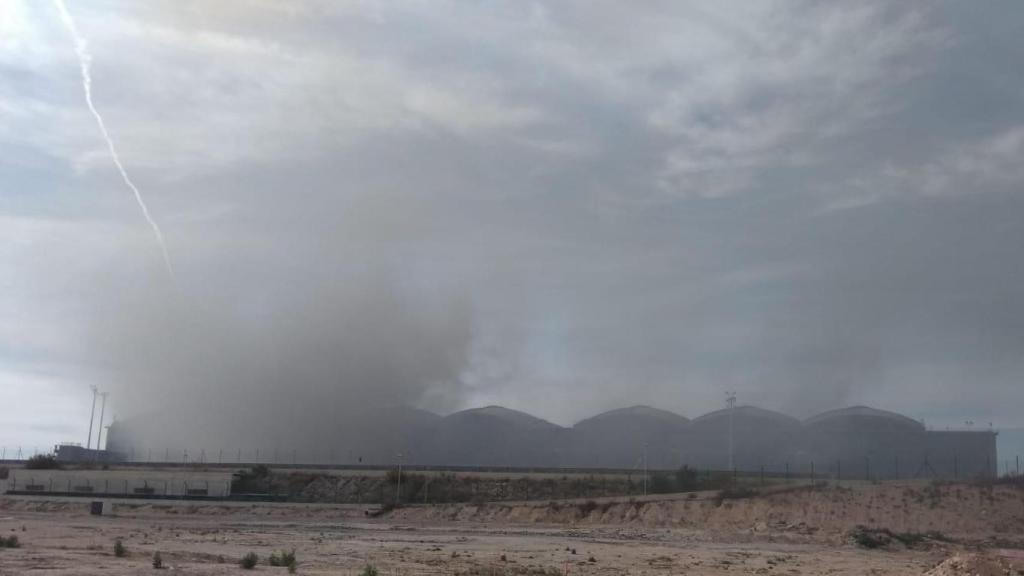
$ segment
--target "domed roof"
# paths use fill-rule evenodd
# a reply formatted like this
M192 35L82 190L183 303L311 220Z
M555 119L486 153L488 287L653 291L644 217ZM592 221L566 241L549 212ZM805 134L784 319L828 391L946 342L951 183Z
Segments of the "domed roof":
M793 417L783 413L757 407L756 406L736 406L734 409L726 408L714 411L700 416L692 420L692 424L697 425L710 422L729 417L731 412L734 417L738 418L757 419L768 420L782 425L793 426L799 425L800 421Z
M560 428L557 425L524 412L514 410L500 406L492 405L484 407L469 409L450 414L443 419L447 421L453 421L476 417L487 417L496 419L518 427L529 429L544 428Z
M827 411L809 418L804 421L804 425L814 425L842 419L857 418L876 418L888 420L906 426L924 430L924 425L919 422L901 414L889 411L877 409L866 406L854 406L845 408Z
M585 427L624 420L636 420L653 421L673 425L684 425L690 421L681 415L668 411L644 405L636 405L634 406L610 410L580 421L575 424L575 428Z

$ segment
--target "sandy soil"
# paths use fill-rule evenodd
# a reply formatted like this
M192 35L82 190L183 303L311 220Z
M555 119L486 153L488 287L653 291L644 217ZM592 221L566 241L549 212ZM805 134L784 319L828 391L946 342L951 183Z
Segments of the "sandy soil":
M1024 574L1019 542L1020 530L1010 519L1023 517L1012 492L993 494L983 514L974 493L956 498L954 489L945 504L917 500L900 487L864 487L850 491L786 493L732 502L692 502L677 498L615 504L637 511L634 516L595 509L583 517L571 504L526 503L517 506L453 507L410 508L376 518L365 516L370 507L284 504L235 504L223 505L133 501L114 503L114 516L90 517L85 501L69 499L0 498L0 535L17 535L22 547L0 550L0 574L123 575L155 572L151 565L153 552L159 551L169 572L184 574L245 574L236 561L247 552L256 552L262 559L254 574L287 574L286 569L264 565L265 558L277 549L296 550L299 574L357 574L368 562L385 574L729 574L848 575L944 574ZM970 537L953 542L929 541L916 548L864 549L852 543L841 527L862 518L882 517L882 502L889 502L894 520L909 512L936 517L919 523L930 526L972 507L977 519L957 521L954 531ZM672 518L686 504L704 509L684 523ZM803 513L829 503L849 514L848 520L823 512ZM805 524L782 523L779 510L789 510ZM115 558L113 545L121 538L128 555ZM989 549L978 557L978 547ZM909 501L903 510L895 505Z

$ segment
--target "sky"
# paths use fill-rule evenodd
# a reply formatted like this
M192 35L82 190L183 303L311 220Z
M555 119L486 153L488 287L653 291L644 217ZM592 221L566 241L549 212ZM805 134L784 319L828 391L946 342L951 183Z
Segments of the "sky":
M1024 426L1024 225L1024 3L862 2L321 1L73 0L66 2L91 55L93 101L163 235L176 273L169 276L150 228L118 173L84 99L75 45L49 1L0 1L0 407L0 446L41 447L87 436L91 384L110 392L108 413L122 417L176 409L197 416L282 414L294 421L373 404L407 403L440 413L497 403L567 425L605 409L647 403L692 417L723 406L727 390L750 403L801 416L858 403L899 411L932 426Z

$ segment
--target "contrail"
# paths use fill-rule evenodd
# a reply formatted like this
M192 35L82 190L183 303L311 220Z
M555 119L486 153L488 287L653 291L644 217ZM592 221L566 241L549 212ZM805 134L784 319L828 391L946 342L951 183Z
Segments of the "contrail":
M74 21L67 9L63 0L54 0L55 5L66 28L74 41L75 51L79 60L86 103L96 122L103 137L107 144L111 157L125 184L131 189L140 208L145 218L152 230L159 245L166 268L172 280L176 279L174 271L164 239L163 235L158 225L152 217L144 200L139 190L131 180L120 159L113 142L108 132L103 119L95 107L92 99L90 70L91 56L87 50L85 41L79 34Z

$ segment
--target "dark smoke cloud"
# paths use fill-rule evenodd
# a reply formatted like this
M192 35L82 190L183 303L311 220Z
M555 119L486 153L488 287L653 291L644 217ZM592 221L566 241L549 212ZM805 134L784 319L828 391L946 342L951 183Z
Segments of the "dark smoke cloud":
M288 256L272 257L210 242L202 248L208 257L227 249L202 274L202 280L175 288L150 273L140 282L112 269L115 279L103 282L84 339L89 343L86 353L101 368L98 375L113 393L121 416L170 418L180 429L168 434L182 445L198 445L212 437L244 446L267 446L283 440L292 446L337 432L340 424L364 412L386 406L418 406L446 413L461 406L461 373L466 367L472 333L472 314L467 300L455 291L437 290L402 277L402 270L380 261L349 262L321 246L335 235L310 228L300 240L289 241ZM374 253L383 260L388 250L379 247ZM232 231L236 241L245 228ZM234 259L240 252L249 258Z

